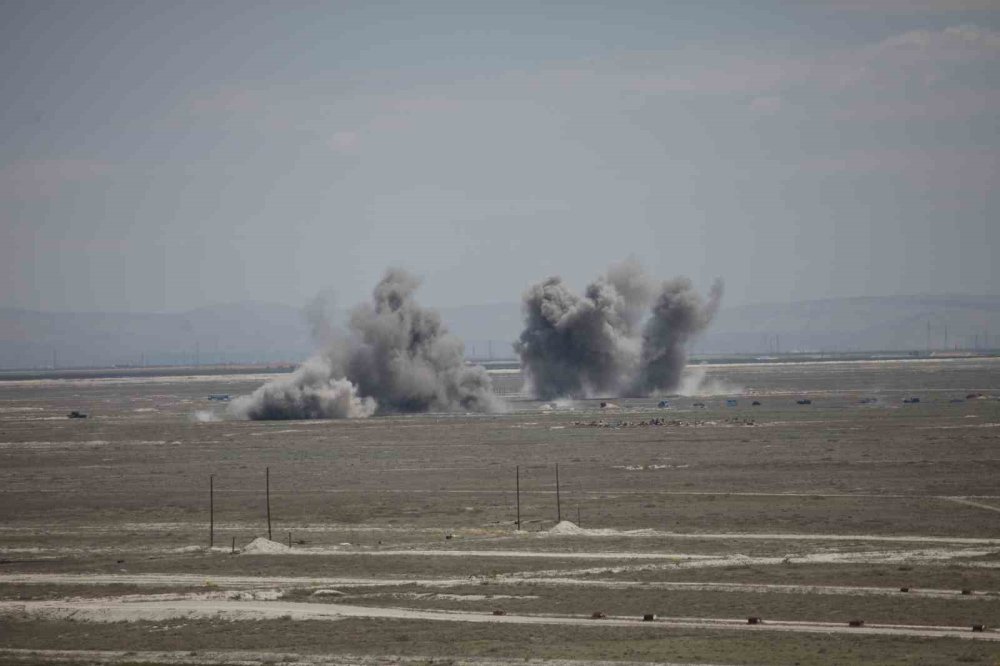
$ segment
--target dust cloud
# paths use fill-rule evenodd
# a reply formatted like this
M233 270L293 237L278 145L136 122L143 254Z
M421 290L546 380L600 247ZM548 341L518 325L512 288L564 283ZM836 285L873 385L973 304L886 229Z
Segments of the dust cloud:
M378 414L451 410L494 412L502 409L503 402L493 394L490 379L483 367L465 365L463 343L449 332L436 311L421 307L413 297L420 280L402 270L390 268L375 287L371 302L357 306L352 312L346 331L338 330L325 319L321 300L314 301L306 311L314 332L324 349L289 376L270 381L249 395L235 399L229 409L233 417L254 419L311 419L362 418Z

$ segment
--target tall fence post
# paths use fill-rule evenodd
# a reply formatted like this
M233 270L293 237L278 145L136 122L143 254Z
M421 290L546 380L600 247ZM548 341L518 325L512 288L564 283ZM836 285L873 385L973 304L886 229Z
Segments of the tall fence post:
M555 466L556 480L557 508L557 523L561 522L561 501L560 494L559 471L559 466L557 462Z
M517 512L516 527L519 532L521 529L520 498L519 477L519 466L516 466L516 502Z

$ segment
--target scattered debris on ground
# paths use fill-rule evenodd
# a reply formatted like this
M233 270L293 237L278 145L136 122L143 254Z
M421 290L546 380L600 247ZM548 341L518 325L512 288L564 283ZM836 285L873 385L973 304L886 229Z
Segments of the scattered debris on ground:
M678 419L655 418L637 421L619 420L608 420L576 421L572 422L573 427L605 428L665 427L695 427L724 425L751 426L757 425L753 418L740 416L736 416L714 421L685 421Z

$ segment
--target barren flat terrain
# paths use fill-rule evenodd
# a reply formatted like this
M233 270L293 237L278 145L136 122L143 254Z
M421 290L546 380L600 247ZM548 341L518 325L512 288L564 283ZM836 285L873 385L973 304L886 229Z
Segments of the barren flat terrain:
M209 394L246 394L268 378L262 374L0 380L0 661L7 663L257 664L262 663L504 663L531 657L573 662L662 662L692 664L997 664L1000 654L1000 358L705 365L701 396L669 396L669 408L652 399L604 399L552 404L512 399L504 415L426 414L333 421L233 421ZM269 468L271 542L253 541L269 535L266 475ZM87 419L66 418L73 409L89 414Z

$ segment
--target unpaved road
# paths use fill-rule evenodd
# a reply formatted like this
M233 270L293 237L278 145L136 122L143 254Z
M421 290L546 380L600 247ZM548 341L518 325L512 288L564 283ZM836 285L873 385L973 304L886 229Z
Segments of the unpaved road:
M992 629L976 633L969 628L949 626L887 625L850 627L843 623L784 621L752 625L744 619L670 617L648 622L636 618L610 617L598 620L580 616L552 615L494 615L474 612L371 607L342 604L325 604L275 601L172 600L162 601L123 601L107 599L96 600L0 602L0 615L48 619L71 619L75 621L116 622L144 620L157 621L188 619L262 620L284 618L294 620L338 620L346 618L374 618L477 623L633 627L644 627L746 631L767 631L832 634L847 633L851 634L942 638L947 637L1000 642L1000 632Z
M192 574L42 574L0 574L0 584L95 585L129 585L153 587L198 587L210 585L212 589L286 589L324 587L385 587L410 586L442 589L478 583L478 578L437 578L429 579L407 578L291 577L260 576L203 576ZM610 589L646 589L839 595L858 596L898 596L958 599L964 601L987 600L1000 600L1000 591L977 590L967 595L956 589L911 588L906 594L896 588L882 587L713 582L627 581L536 576L500 576L493 578L497 585L526 585L559 586Z

